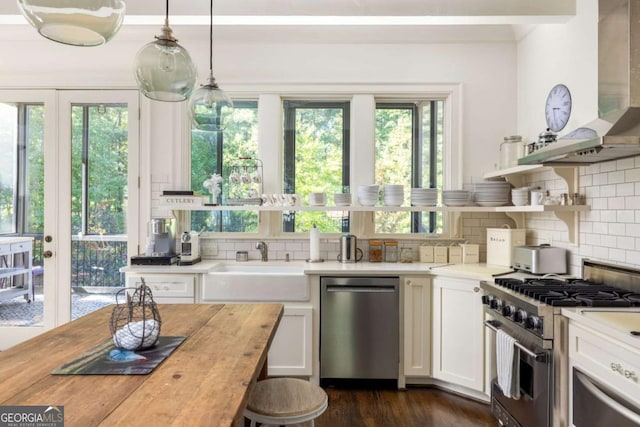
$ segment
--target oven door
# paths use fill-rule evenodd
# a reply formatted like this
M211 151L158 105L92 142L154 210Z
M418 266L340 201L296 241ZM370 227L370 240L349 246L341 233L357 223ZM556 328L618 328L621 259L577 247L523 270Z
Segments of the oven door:
M573 370L573 425L577 427L602 426L631 427L640 427L640 409L629 403L611 391L601 385L574 367Z
M521 395L519 399L507 398L502 392L497 383L497 377L492 380L491 388L492 412L503 426L542 427L547 427L551 425L552 397L552 349L545 348L543 340L528 332L512 326L505 321L495 320L486 320L485 327L495 331L501 329L517 340L517 351L519 359L519 387ZM491 356L495 364L495 338ZM545 347L550 347L548 342Z

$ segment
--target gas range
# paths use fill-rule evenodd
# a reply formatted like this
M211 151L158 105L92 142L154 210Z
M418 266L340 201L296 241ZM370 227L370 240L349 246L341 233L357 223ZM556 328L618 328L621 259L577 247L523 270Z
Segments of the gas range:
M543 339L553 339L553 315L559 314L561 307L574 307L578 306L599 307L623 307L640 306L640 294L601 282L582 279L567 279L534 277L522 278L504 277L506 278L495 278L493 282L484 282L480 285L483 290L483 302L486 306L485 311L493 315L498 315L502 319L513 323Z

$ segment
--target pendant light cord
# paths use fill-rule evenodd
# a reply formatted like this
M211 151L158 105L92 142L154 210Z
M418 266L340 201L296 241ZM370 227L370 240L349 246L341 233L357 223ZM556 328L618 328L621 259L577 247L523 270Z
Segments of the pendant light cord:
M213 45L213 0L210 0L210 58L209 62L210 70L211 76L212 74L212 65Z
M165 21L168 22L169 12L169 0L166 0L166 10Z

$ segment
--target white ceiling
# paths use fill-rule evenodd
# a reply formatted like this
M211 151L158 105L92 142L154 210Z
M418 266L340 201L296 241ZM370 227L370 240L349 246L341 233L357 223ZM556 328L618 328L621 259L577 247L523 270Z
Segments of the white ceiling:
M277 42L290 41L318 43L417 43L436 40L450 42L479 41L514 41L534 25L563 23L575 15L576 0L214 0L214 21L216 28L216 38L235 42L270 41ZM128 38L137 38L138 31L135 27L161 27L164 18L166 2L159 0L126 0L127 13L121 34ZM209 2L205 0L175 0L169 3L169 17L172 28L209 26ZM18 10L17 1L0 1L0 24L24 26L26 22Z

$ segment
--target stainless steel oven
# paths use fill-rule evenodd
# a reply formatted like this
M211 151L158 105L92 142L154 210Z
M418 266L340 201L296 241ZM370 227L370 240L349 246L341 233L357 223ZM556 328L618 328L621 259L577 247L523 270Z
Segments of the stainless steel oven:
M553 378L552 364L553 358L551 348L546 348L551 344L539 338L518 330L502 320L486 320L485 327L495 331L500 329L516 339L519 375L519 385L520 397L516 399L505 396L498 385L497 380L493 379L491 386L492 401L491 399L492 412L502 426L515 427L535 427L551 425L551 401ZM495 357L495 347L492 351Z
M626 427L640 427L640 409L606 386L596 381L585 373L574 367L573 372L573 424L577 427L605 426Z
M501 329L516 340L519 354L520 382L519 386L522 397L518 400L506 398L494 380L492 387L492 410L502 425L529 427L549 426L562 427L568 424L569 403L567 399L571 373L568 366L568 321L560 314L562 307L628 307L640 304L629 292L640 293L640 271L623 268L583 259L583 279L571 279L536 277L520 273L507 277L502 277L481 283L482 295L487 328Z

